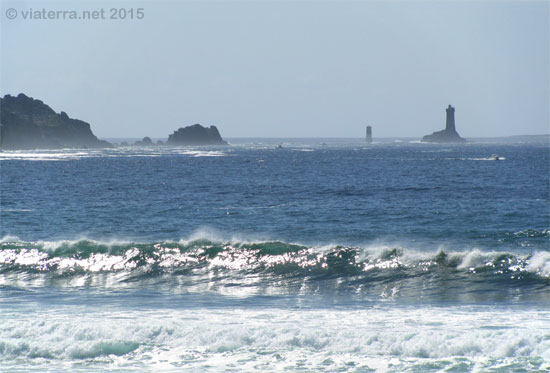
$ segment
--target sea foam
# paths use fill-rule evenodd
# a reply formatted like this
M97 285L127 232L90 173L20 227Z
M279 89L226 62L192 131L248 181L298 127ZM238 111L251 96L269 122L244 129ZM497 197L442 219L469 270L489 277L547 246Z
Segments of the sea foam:
M536 371L550 368L550 341L547 321L550 316L548 310L515 308L513 313L508 308L490 307L391 307L377 306L360 310L217 309L140 311L118 308L90 310L82 315L77 307L66 307L15 317L4 314L0 330L0 366L9 369L11 362L18 361L31 366L33 361L41 361L41 367L57 367L68 362L92 369L108 362L134 369L230 370L237 367L241 370L305 370L394 369L422 370L430 364L446 369L490 370L495 367L512 368L519 365Z

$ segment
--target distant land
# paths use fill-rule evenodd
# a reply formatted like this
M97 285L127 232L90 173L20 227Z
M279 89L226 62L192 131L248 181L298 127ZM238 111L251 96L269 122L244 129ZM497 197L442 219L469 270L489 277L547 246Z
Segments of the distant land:
M110 148L114 145L106 141L98 139L91 130L90 124L81 120L71 118L64 112L57 113L47 105L41 101L21 93L15 97L8 94L0 99L0 149L76 148ZM199 124L180 128L168 137L167 145L227 145L227 142L223 140L216 126L204 127ZM165 145L163 141L157 141L156 145L149 137L145 137L137 142L133 145L140 146Z
M221 136L216 126L205 127L199 124L180 128L168 136L168 140L157 138L154 142L149 136L139 139L135 137L107 139L112 142L98 139L91 130L90 124L78 119L71 118L64 112L57 113L41 101L21 93L15 97L8 94L0 99L0 148L5 149L90 148L110 148L117 145L122 146L156 146L167 145L172 146L225 145L229 144ZM304 138L283 137L275 138L245 137L230 138L232 143L272 143L278 145L285 142L293 143L305 140L324 145L348 143L362 141L357 138L318 138L314 137ZM456 131L454 120L454 109L450 104L447 110L447 120L445 129L423 137L421 142L446 143L462 143L466 141ZM521 135L469 138L469 142L490 143L517 143L517 142L550 144L550 133L539 135ZM375 137L371 139L374 145L378 143L414 143L420 142L418 138L410 137Z
M22 93L15 97L8 94L0 99L0 148L7 149L61 148L71 147L84 148L98 148L113 147L108 141L99 140L92 132L89 124L81 120L70 118L65 112L57 113L41 101L32 98Z

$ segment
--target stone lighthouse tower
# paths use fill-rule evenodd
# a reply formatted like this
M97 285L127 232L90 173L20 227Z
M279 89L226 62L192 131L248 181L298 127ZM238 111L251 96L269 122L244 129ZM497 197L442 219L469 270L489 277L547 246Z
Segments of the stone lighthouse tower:
M366 142L368 143L372 143L372 128L371 126L367 126L366 129Z
M448 143L462 143L467 141L459 136L456 130L455 125L455 117L454 119L455 108L449 104L446 110L446 127L444 130L435 132L430 135L423 136L422 142Z
M446 131L456 132L454 114L456 109L449 104L448 108L446 110Z

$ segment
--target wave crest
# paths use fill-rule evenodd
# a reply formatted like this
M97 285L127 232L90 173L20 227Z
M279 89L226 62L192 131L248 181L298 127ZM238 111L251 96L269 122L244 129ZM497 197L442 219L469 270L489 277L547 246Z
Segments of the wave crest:
M34 243L5 239L0 242L0 271L4 273L15 270L46 272L61 275L69 273L133 271L137 269L149 273L164 273L182 269L207 271L220 270L308 277L326 275L343 277L360 276L375 271L388 271L394 275L399 268L401 277L414 276L418 271L427 272L445 268L464 273L491 272L495 274L511 274L515 276L525 273L533 274L541 278L550 278L550 253L537 251L529 254L522 254L506 252L485 252L477 249L449 252L441 250L437 252L428 252L396 247L375 247L367 248L343 246L309 246L278 241L217 241L201 238L195 238L187 241L171 242L136 243L120 241L102 242L91 240L60 241L52 242L39 241Z

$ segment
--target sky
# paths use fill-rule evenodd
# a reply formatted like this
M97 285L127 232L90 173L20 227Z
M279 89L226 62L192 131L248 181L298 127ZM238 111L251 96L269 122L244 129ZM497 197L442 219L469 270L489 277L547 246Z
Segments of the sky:
M90 123L93 131L99 138L142 137L165 138L179 127L193 124L216 125L224 137L364 137L366 125L372 125L374 137L419 137L445 128L445 107L455 106L456 129L464 137L491 137L550 133L550 1L544 1L220 1L87 1L21 1L1 0L0 27L0 95L22 93L44 102L57 111ZM104 11L104 19L69 19L61 14L55 19L30 19L28 12L63 11ZM126 10L126 19L110 19L112 14L122 16L121 8Z

